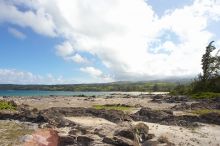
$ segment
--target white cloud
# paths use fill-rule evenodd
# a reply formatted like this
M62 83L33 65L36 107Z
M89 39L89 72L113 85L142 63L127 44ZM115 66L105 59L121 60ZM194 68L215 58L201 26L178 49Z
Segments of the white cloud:
M80 55L78 54L76 54L68 59L72 60L77 63L88 63L88 60L84 58Z
M73 54L74 53L74 49L71 44L67 41L68 42L64 42L61 44L56 46L56 53L57 55L62 57L66 57Z
M68 60L73 61L76 63L82 63L84 64L90 62L85 58L80 55L81 54L76 53L76 51L70 43L71 42L65 41L67 42L63 42L63 43L56 46L56 53L57 55L62 57L64 60Z
M91 76L98 77L103 75L102 71L93 67L87 67L83 68L80 68L81 71L87 73L91 75Z
M219 5L214 1L210 1L208 6L205 0L196 1L190 6L186 6L181 9L177 9L168 13L160 18L158 18L150 6L146 4L143 0L131 0L127 1L121 0L116 1L112 0L107 2L93 1L86 0L82 1L76 1L73 2L67 1L58 2L58 7L63 15L63 17L73 28L72 35L75 36L66 38L70 40L74 37L75 47L81 50L89 52L98 56L112 73L113 72L117 80L144 79L163 77L180 76L189 76L194 75L200 72L200 62L201 56L208 41L212 38L213 34L206 29L208 25L208 21L212 21L212 18L218 18L219 15L218 10ZM179 42L174 42L174 40L162 40L163 31L169 31L175 34L179 40ZM159 40L158 44L159 48L150 46L151 43L156 42ZM159 49L154 54L150 53L149 50L154 50ZM164 51L169 53L160 53ZM211 18L212 15L216 16Z
M14 69L0 69L0 84L57 84L72 83L76 83L76 81L72 80L64 80L62 76L56 77L52 76L54 75L49 74L46 76L36 75L30 72L16 70Z
M30 11L32 10L21 12L23 11L18 10L18 8L9 1L2 0L4 1L0 1L0 12L1 10L0 17L0 23L3 22L7 22L18 25L22 27L28 27L32 28L35 32L40 34L53 37L56 36L56 31L55 29L56 27L51 16L47 13L44 10L44 9L39 8L35 11Z
M66 42L56 47L57 53L65 59L71 59L76 62L84 62L82 56L77 52L87 52L99 58L116 80L131 80L135 79L142 80L175 76L189 76L197 74L201 71L200 66L201 57L205 50L206 45L214 36L208 29L210 22L220 22L220 2L215 0L195 0L192 5L188 5L182 8L169 11L159 18L145 0L110 0L106 1L100 0L76 0L72 1L68 0L38 0L34 1L24 0L12 0L12 4L1 2L0 7L0 21L7 21L22 26L29 26L38 33L51 36L59 35L65 38ZM96 76L102 73L101 69L96 69L92 67L82 68L80 70ZM17 5L22 4L34 9L23 13L16 8L15 3ZM163 36L171 33L175 34L175 37L171 36L165 37ZM33 18L37 20L32 22ZM9 12L9 16L5 14Z
M17 30L17 29L10 27L8 28L8 32L14 36L15 37L19 39L23 39L22 40L26 38L26 35L20 31Z
M80 71L84 72L88 74L97 80L94 81L96 82L110 82L114 81L110 75L106 75L100 70L96 68L89 66L91 67L84 67L80 68Z

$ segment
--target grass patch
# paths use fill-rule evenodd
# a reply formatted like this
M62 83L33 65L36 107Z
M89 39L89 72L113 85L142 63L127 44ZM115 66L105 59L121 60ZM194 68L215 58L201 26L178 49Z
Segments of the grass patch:
M112 110L127 111L131 109L133 107L128 106L118 105L94 105L93 108L98 109Z
M203 109L199 110L194 110L190 112L194 114L202 115L210 113L215 113L220 114L220 110L216 110L206 109Z
M0 110L15 110L16 108L13 104L7 101L1 100L0 101Z
M220 93L206 92L199 92L201 93L196 93L191 95L190 94L191 98L198 99L207 99L218 98L216 97L220 98Z

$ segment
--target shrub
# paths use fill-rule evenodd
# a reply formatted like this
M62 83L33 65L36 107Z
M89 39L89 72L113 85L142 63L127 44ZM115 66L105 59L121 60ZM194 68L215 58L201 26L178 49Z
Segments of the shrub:
M0 101L0 110L6 110L4 109L9 110L15 110L16 108L12 103L7 101L1 100Z

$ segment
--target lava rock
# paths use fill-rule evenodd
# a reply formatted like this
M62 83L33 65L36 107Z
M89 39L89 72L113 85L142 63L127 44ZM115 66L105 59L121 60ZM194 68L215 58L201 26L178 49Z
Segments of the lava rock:
M133 129L121 129L116 131L115 131L114 135L117 136L119 136L124 137L129 139L134 140L134 134L132 130Z
M59 145L62 146L70 145L77 144L77 140L76 137L72 136L61 136L60 138Z
M109 137L104 137L103 140L104 143L111 144L117 146L133 146L133 141L130 140L119 136L115 136L111 138Z
M213 112L211 113L203 114L199 117L201 118L203 122L208 123L210 123L220 125L220 114L218 113Z

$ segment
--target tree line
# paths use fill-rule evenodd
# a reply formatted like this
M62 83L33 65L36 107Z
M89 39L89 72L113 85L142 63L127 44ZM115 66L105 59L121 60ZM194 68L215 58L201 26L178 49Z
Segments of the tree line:
M168 92L172 90L178 84L174 82L134 82L136 83L130 82L132 83L115 83L95 84L83 84L63 85L18 85L8 84L0 85L0 90L37 90L56 91L126 91L124 92L132 91L151 92Z
M213 45L214 41L211 41L206 48L206 50L202 57L201 61L202 69L202 73L199 74L194 80L191 84L187 85L180 85L176 86L172 92L174 94L192 94L202 92L207 92L220 93L220 58L219 54L220 50L217 50L215 46ZM216 51L216 53L213 52Z

